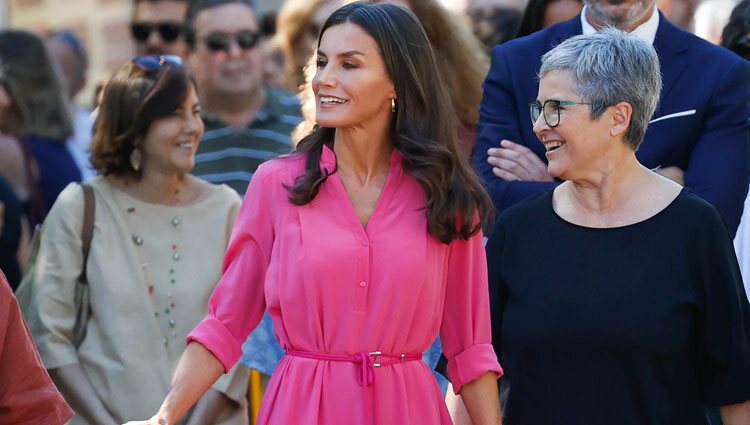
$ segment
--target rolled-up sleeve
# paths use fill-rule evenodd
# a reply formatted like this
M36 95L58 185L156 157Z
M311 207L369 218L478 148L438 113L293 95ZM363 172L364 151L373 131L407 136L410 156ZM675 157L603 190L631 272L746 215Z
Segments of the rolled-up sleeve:
M451 243L447 273L446 298L441 329L441 337L444 353L448 361L447 369L456 395L464 385L489 372L496 372L498 379L503 372L492 347L486 257L484 250L482 232L467 240L456 240Z
M273 244L275 232L267 192L279 189L271 186L274 180L262 164L252 178L233 230L225 257L222 276L209 300L208 314L188 335L187 342L196 341L211 351L223 365L227 373L240 358L242 353L241 347L248 335L260 322L265 308L264 289L264 282Z

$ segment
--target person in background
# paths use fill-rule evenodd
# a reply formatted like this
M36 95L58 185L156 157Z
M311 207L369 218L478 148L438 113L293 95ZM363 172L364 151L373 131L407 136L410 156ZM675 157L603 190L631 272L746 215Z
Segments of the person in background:
M261 319L266 305L274 318L276 334L287 352L269 384L257 424L283 425L451 424L440 392L422 354L440 331L457 391L463 393L475 425L500 425L496 378L502 373L490 344L485 255L481 227L491 216L491 203L458 147L454 135L457 122L428 40L416 16L400 6L359 2L343 6L331 15L321 29L313 89L318 100L318 127L298 145L297 153L263 163L253 176L230 242L223 277L211 298L209 315L192 332L169 394L157 414L141 424L175 423L218 375L240 359L240 344Z
M81 173L83 181L87 181L94 177L96 173L90 162L89 155L92 127L91 111L76 104L76 97L85 86L88 67L88 57L85 48L79 38L71 30L56 30L47 35L45 41L48 52L57 65L62 74L67 90L69 104L73 117L73 133L67 141L67 147L71 152Z
M195 175L213 183L226 183L243 196L253 171L265 160L292 151L293 145L289 133L299 121L299 100L290 93L271 88L264 84L262 58L259 44L260 36L258 24L252 3L246 0L197 0L190 2L185 23L186 37L190 51L188 60L196 81L199 97L203 106L203 118L207 128L196 156Z
M668 20L679 28L692 33L694 29L694 16L697 8L703 0L657 0L658 9Z
M0 424L28 424L65 425L73 414L49 376L40 360L32 338L26 325L19 307L2 270L0 270L0 375L2 379L0 386Z
M583 5L581 0L529 0L523 15L516 37L522 37L553 25L560 22L566 21L578 15L582 9Z
M724 425L747 425L750 421L750 311L728 230L717 210L694 193L642 165L635 156L658 102L661 82L659 59L653 47L638 37L612 28L570 38L542 56L538 94L529 107L534 132L545 151L549 173L565 183L507 209L500 217L487 244L493 335L493 344L507 374L502 377L504 425L615 425L656 424L707 425L704 405L719 406Z
M343 4L345 0L286 0L277 14L276 42L285 54L286 62L285 71L289 89L295 92L301 89L305 84L305 75L304 71L310 59L314 54L318 35L324 21L331 13Z
M22 167L18 167L14 170L4 170L0 175L0 268L6 275L13 292L20 283L22 271L25 265L27 247L30 232L28 222L25 218L23 207L16 191L12 184L3 175L16 175ZM5 87L4 74L4 68L0 61L0 129L5 128L4 121L17 118L12 111L13 105L10 96ZM21 153L17 142L14 138L0 135L0 151L6 158L0 158L0 164L7 167L14 158L22 163ZM17 183L23 183L23 178ZM13 151L17 157L13 158Z
M25 183L25 190L18 190L19 198L26 203L26 214L32 227L41 223L58 196L68 183L81 181L81 173L67 146L67 140L73 132L73 125L64 84L61 80L41 38L25 30L2 30L0 34L0 61L3 67L3 83L12 104L2 120L0 132L16 136L19 144L16 151L21 154L0 155L0 161L8 161L8 167L0 163L0 174L16 169L21 176L9 176L8 180L12 183L19 180ZM17 161L19 155L23 160Z
M738 3L738 0L703 0L697 8L694 17L694 34L716 45L720 45L722 32L729 20L732 11Z
M194 73L203 109L202 114L206 129L197 153L194 174L210 182L227 184L243 196L251 177L261 163L271 158L291 151L294 147L289 133L300 122L299 99L291 93L269 87L264 81L259 28L253 4L246 0L197 0L191 2L186 16L185 29L190 52L189 62ZM260 371L266 376L270 376L276 363L264 361L265 356L277 359L283 354L275 341L270 317L267 316L250 338L258 338L246 346L255 350L255 354L241 360L242 364Z
M135 45L136 54L142 55L174 54L184 58L187 53L187 46L184 39L183 22L189 0L134 0L132 18L130 26L130 33Z
M83 341L74 346L73 331L77 313L74 298L78 278L83 271L82 236L84 193L79 184L68 185L45 220L37 261L29 324L42 359L53 380L77 413L70 425L119 424L132 415L152 413L167 392L188 332L206 313L206 303L220 275L221 264L241 199L227 186L212 185L189 174L203 129L198 98L191 77L178 56L142 56L129 61L108 81L94 126L91 161L101 175L90 182L96 204L92 241L85 270L91 311ZM246 372L239 366L212 383L185 423L192 425L247 425L248 419L246 404Z
M481 42L485 48L485 52L489 54L494 46L514 38L518 30L523 13L514 7L508 7L504 5L487 5L483 7L471 7L467 9L467 14L470 19L473 32Z
M750 60L750 0L742 0L736 6L730 15L729 20L722 32L721 39L721 46L731 50L746 60Z
M282 90L295 90L287 80L285 72L286 62L286 58L284 52L278 42L276 36L276 28L277 12L267 12L262 17L260 21L260 42L263 59L263 78L266 84L272 87Z
M535 98L538 85L537 77L541 56L559 42L578 34L591 34L604 27L613 26L633 33L654 46L660 56L664 86L658 108L645 136L645 140L636 154L640 162L690 189L714 205L720 211L733 237L739 224L750 180L750 120L750 64L727 50L713 45L674 26L656 8L656 0L636 0L624 3L619 0L586 0L584 8L579 16L531 35L502 44L493 50L493 64L483 85L484 95L480 108L477 143L474 153L474 166L482 178L498 210L502 211L528 197L545 191L561 183L548 173L542 148L528 123L521 119L527 112L529 101Z

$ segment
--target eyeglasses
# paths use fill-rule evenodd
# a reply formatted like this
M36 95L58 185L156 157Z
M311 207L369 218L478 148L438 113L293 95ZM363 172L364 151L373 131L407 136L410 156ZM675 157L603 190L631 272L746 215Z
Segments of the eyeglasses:
M168 66L183 67L183 59L176 55L168 54L166 55L153 55L137 57L131 60L131 63L135 65L143 71L157 71L163 66Z
M561 100L550 99L542 103L536 101L529 104L530 113L532 124L535 124L541 114L544 116L545 123L551 128L556 127L560 122L560 106L570 106L580 104L591 104L589 103Z
M171 21L164 21L166 22L153 23L135 22L131 24L131 34L134 39L139 42L145 42L151 35L152 31L156 30L159 34L162 40L166 42L173 42L180 36L183 28L181 22Z
M221 32L214 32L207 35L202 39L207 48L213 52L228 51L230 48L232 41L236 42L239 47L244 50L249 50L256 46L260 38L259 33L249 30L245 30L232 34Z

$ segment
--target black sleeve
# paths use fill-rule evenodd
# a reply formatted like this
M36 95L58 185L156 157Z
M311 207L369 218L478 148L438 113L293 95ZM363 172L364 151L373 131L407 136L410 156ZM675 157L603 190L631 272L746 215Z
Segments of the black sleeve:
M502 217L496 223L492 234L486 245L490 307L490 314L492 330L492 344L498 359L501 361L502 345L502 326L503 310L505 302L505 295L502 284L501 273L506 234L505 229L505 223Z
M696 224L698 238L692 242L698 247L698 255L696 261L700 264L698 271L703 305L701 351L701 369L700 373L704 399L709 404L719 406L739 403L750 399L750 310L734 249L726 227L716 209L710 208Z

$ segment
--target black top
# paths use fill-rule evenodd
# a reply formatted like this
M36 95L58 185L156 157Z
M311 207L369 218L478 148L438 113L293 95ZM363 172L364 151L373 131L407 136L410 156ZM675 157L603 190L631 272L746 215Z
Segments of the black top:
M493 343L506 375L501 379L505 425L706 425L703 405L727 405L750 399L750 312L733 247L722 219L711 205L685 189L668 207L649 219L627 226L603 229L578 226L561 219L552 208L552 190L509 208L499 219L487 247L492 315Z

